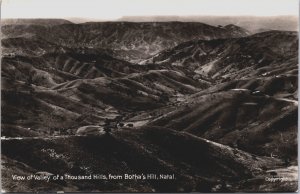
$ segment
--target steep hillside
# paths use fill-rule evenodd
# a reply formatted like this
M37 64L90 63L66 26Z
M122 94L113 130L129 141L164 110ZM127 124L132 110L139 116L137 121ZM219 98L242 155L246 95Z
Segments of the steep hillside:
M253 77L253 74L257 76L264 75L264 73L274 75L275 70L278 70L278 74L285 73L281 71L290 71L297 68L297 63L298 37L296 32L270 31L242 38L213 40L208 41L202 40L185 42L171 49L166 50L143 62L143 64L147 63L164 64L171 64L174 66L183 66L190 69L203 76L210 77L214 79L222 78L235 79L245 77ZM258 71L262 74L257 75Z
M82 78L91 79L99 77L120 77L125 76L130 73L134 73L143 72L152 68L149 66L145 66L141 67L122 60L117 59L109 55L109 52L104 50L74 49L56 49L55 47L52 49L40 49L42 50L40 55L29 53L34 51L34 49L28 49L28 53L24 47L13 47L14 50L19 50L22 52L17 52L12 55L6 54L2 59L2 75L8 78L23 81L31 80L33 84L40 85L47 87L68 81ZM36 47L33 43L32 47L38 49L40 47Z
M188 132L211 140L232 146L253 153L266 156L275 155L280 158L287 159L296 158L297 153L294 148L297 143L297 118L298 102L284 98L278 98L262 95L257 95L249 90L245 89L232 89L234 90L223 91L199 95L193 95L178 105L176 109L162 114L147 125L164 126L175 130Z

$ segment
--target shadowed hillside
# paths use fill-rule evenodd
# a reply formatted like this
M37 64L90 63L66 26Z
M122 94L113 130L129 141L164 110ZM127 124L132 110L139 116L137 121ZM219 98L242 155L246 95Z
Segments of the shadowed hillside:
M92 137L86 137L58 138L51 141L38 139L8 140L3 142L4 147L3 152L8 158L4 158L4 165L7 166L7 160L13 160L18 161L24 166L31 163L32 171L46 170L51 173L66 174L107 174L115 172L121 173L138 174L144 173L163 174L175 174L176 180L150 180L130 182L130 180L100 181L87 180L83 181L73 181L71 180L59 183L54 188L63 188L67 190L72 190L75 188L81 191L98 191L100 185L103 191L129 191L162 192L169 191L176 192L180 191L183 192L200 191L204 192L217 191L230 191L231 186L224 186L218 189L218 185L225 183L228 185L244 180L250 179L251 177L266 173L270 165L280 165L280 161L276 159L255 156L236 149L225 146L185 133L179 133L169 129L148 127L150 128L133 129L125 129L121 132L116 132L112 136ZM44 186L49 191L53 191L48 186L54 183L49 183ZM8 178L10 173L6 172L4 176ZM208 170L212 167L218 170L214 171ZM33 156L29 157L30 153L35 153ZM28 187L25 182L22 187ZM36 189L30 191L39 191L38 187ZM223 179L223 183L218 180Z

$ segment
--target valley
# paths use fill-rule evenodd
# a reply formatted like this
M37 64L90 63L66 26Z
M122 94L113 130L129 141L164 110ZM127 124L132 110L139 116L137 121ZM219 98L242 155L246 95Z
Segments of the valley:
M256 33L235 25L214 26L198 22L90 22L77 24L64 20L21 20L7 21L1 28L1 44L2 48L1 69L1 106L2 184L4 191L15 192L25 191L36 192L54 191L77 192L272 192L295 192L298 187L297 135L298 119L298 32L273 30ZM12 175L45 174L55 175L82 176L96 175L155 174L174 175L173 179L117 180L82 180L40 181L38 185L34 180L17 182L11 180ZM270 181L272 178L286 178L283 182Z

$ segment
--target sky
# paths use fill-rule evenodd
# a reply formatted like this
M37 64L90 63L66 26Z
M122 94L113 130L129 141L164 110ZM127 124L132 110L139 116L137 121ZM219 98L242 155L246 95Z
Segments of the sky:
M102 20L107 21L112 20L116 20L125 16L175 16L193 16L204 15L227 16L253 15L260 16L293 15L298 15L299 9L299 0L2 0L1 9L1 17L5 18L84 18L94 20Z

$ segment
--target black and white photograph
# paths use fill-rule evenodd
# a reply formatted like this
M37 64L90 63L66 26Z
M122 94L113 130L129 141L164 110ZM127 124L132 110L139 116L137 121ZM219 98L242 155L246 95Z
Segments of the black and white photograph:
M227 193L248 192L252 193L279 192L298 192L298 90L299 0L1 0L1 189L1 193L25 192L34 193L62 192L108 193Z

